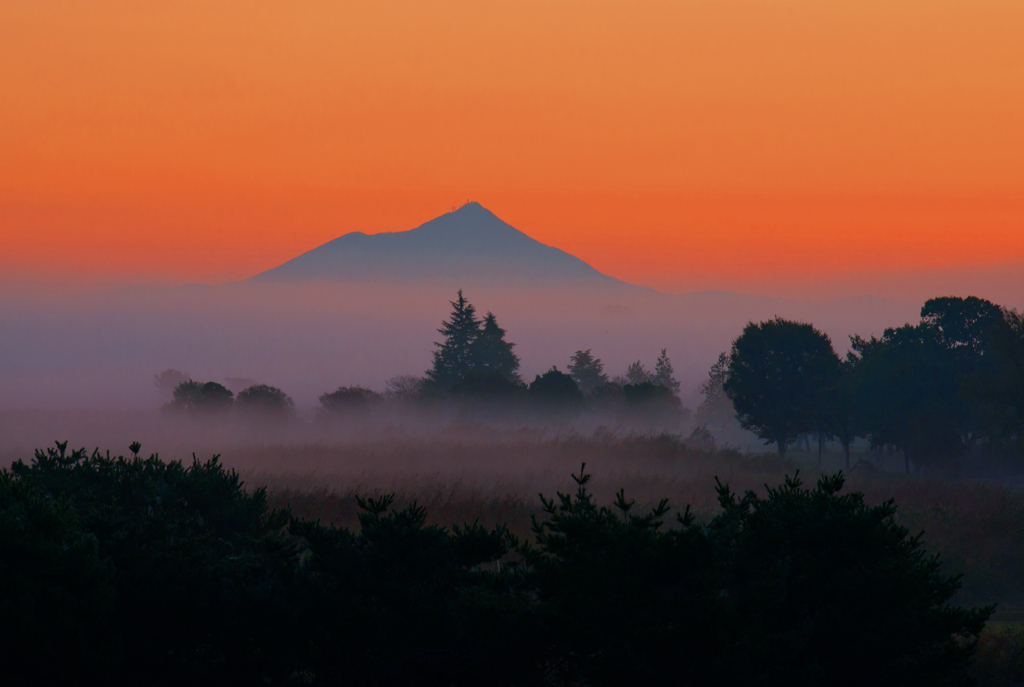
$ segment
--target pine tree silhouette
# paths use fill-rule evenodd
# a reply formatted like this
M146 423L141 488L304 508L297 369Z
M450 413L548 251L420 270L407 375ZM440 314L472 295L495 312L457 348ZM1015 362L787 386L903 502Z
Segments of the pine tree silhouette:
M591 349L576 351L570 358L571 362L568 368L571 376L577 383L584 394L589 394L592 390L608 382L608 376L604 373L602 361L591 354Z
M444 342L435 342L433 367L425 373L430 385L436 391L445 391L458 381L473 368L475 350L474 345L480 335L481 323L477 318L475 308L464 296L461 288L455 301L450 302L453 309L449 320L443 322L438 332L444 336Z
M667 354L667 349L663 348L656 362L654 377L654 383L658 384L667 388L674 394L678 394L680 388L680 384L674 377L674 370L670 360Z
M506 331L498 325L496 317L488 311L482 323L482 327L473 344L473 368L475 372L486 375L498 375L508 380L517 382L521 381L518 374L520 362L518 357L512 350L515 344L505 340Z

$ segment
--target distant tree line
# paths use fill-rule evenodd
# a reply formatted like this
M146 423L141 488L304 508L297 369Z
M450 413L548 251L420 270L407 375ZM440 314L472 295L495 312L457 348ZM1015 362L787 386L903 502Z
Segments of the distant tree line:
M470 407L540 411L551 417L565 417L587 410L616 413L623 420L646 420L671 425L685 419L687 412L678 396L680 387L666 349L662 348L653 371L647 371L640 360L630 364L624 375L609 379L601 360L593 356L590 349L577 351L570 358L567 373L553 366L528 384L520 377L520 360L493 312L487 312L482 319L460 289L449 317L438 330L443 340L435 344L432 365L421 377L407 375L391 378L384 394L362 386L343 386L320 395L316 418L322 423L365 418L368 411L386 404L413 406L449 402L470 401ZM236 395L224 385L213 381L199 382L179 370L170 369L154 376L154 385L173 397L163 408L169 414L218 419L229 415L286 421L296 416L293 400L283 390L246 379L227 380L250 384Z
M167 414L182 414L192 417L222 418L233 411L240 416L264 421L268 419L282 421L292 418L295 414L294 402L286 393L275 387L263 384L254 384L240 391L237 396L222 384L212 381L200 382L187 378L175 385L172 392L173 399L162 408ZM165 376L178 371L170 370L157 377Z
M593 356L590 349L576 351L570 358L567 373L554 366L526 385L519 376L519 359L493 314L488 312L482 320L477 319L474 306L468 302L460 289L449 319L438 330L445 340L437 343L432 368L426 372L425 393L435 396L471 397L478 400L522 399L543 410L579 411L588 408L599 410L615 405L617 409L662 416L667 419L683 419L683 409L678 395L679 386L666 350L662 349L653 373L646 371L640 361L631 364L623 378L608 380L601 360Z
M687 412L678 396L680 387L666 349L662 348L653 371L648 371L639 360L629 365L624 375L609 379L601 360L593 356L590 349L577 351L571 356L566 373L553 366L528 384L520 376L520 360L493 312L478 318L476 308L459 290L450 315L438 330L443 340L435 344L432 365L421 377L408 375L391 378L384 394L362 386L342 386L320 396L316 419L327 424L341 420L361 420L374 408L385 406L418 406L449 402L468 402L466 408L481 409L540 411L548 417L567 417L586 410L614 413L622 420L646 420L671 425L685 419ZM167 412L213 417L222 416L233 408L236 413L285 419L294 415L294 404L282 390L264 385L252 385L234 397L231 391L217 382L197 382L175 369L156 375L154 382L159 389L173 389L173 400L165 406Z
M188 464L141 457L136 442L130 458L67 450L66 442L0 472L0 642L6 685L185 685L516 685L753 684L813 687L824 684L929 686L969 684L965 672L991 608L963 609L949 604L959 585L899 522L892 502L870 507L859 492L842 494L842 476L823 477L810 490L792 478L761 497L718 486L720 513L700 523L686 507L674 516L666 500L643 512L621 490L610 507L595 504L585 470L574 476L575 490L544 498L529 541L518 540L503 527L428 525L425 510L415 504L393 509L393 495L359 498L359 530L340 529L269 509L264 489L249 490L216 459Z
M975 297L961 298L945 297L926 301L918 324L886 329L881 337L851 337L851 349L844 359L836 354L828 337L810 325L781 319L749 324L735 341L727 359L720 359L712 373L733 405L740 424L776 447L781 456L802 436L810 434L818 438L819 456L825 441L836 440L842 445L849 465L851 443L862 437L875 447L890 446L902 451L906 469L959 469L966 457L977 457L992 465L1019 455L1024 445L1024 320L1020 314Z
M723 353L708 374L691 441L697 444L713 446L717 429L734 421L785 455L790 447L809 436L817 439L819 462L827 442L836 440L843 448L848 467L854 442L866 439L874 448L902 451L906 469L962 470L970 458L978 470L1018 464L1024 452L1024 316L981 298L932 298L922 307L920 323L885 330L881 337L852 336L850 352L840 358L827 335L808 324L780 319L748 324L727 353ZM418 406L447 402L461 403L470 411L483 412L487 409L536 411L546 418L565 418L584 411L608 414L624 422L637 421L677 428L688 413L678 396L680 386L665 348L650 371L637 360L621 375L610 377L590 348L572 353L565 372L553 366L528 384L520 376L520 360L493 312L478 318L476 309L459 290L449 318L441 324L431 366L422 377L408 375L391 379L384 394L356 385L321 394L317 418L328 423L344 418L359 420L371 409L382 404ZM281 389L256 383L235 394L217 382L195 382L182 372L168 370L153 380L163 390L174 384L167 411L218 418L232 411L239 416L285 419L295 417L294 403Z

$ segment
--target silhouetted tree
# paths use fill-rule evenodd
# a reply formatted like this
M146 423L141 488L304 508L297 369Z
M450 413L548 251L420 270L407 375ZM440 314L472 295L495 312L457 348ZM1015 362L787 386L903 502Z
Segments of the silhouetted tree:
M842 372L842 361L834 351L829 341L828 352L823 351L815 361L817 382L816 395L811 411L815 434L817 439L817 464L820 469L822 465L824 447L827 440L834 436L836 427L838 387Z
M920 315L922 327L933 330L938 343L944 347L957 353L958 357L967 365L979 365L988 352L990 339L998 325L1003 322L1003 312L1000 307L989 301L972 296L967 298L947 297L929 299L922 307Z
M968 391L977 377L991 374L1000 365L991 348L991 340L1004 321L1002 309L989 301L972 296L967 298L947 297L930 299L922 306L920 327L929 331L936 343L947 351L955 361L957 382L956 413L956 429L965 447L970 449L989 432L992 409L981 399L972 396Z
M189 375L176 369L168 369L160 373L154 375L153 382L155 387L167 398L172 398L175 388L182 383L190 379Z
M510 401L523 396L527 391L527 387L517 377L511 378L497 372L481 372L474 370L470 370L456 383L450 387L449 392L454 396L476 400L505 401Z
M988 424L990 434L1002 445L1013 440L1024 441L1024 315L1013 310L1007 309L1002 312L1002 319L993 329L990 341L990 364L970 381L967 391L968 397L987 406L989 411Z
M392 402L399 402L406 403L416 401L422 396L425 379L414 375L401 375L390 378L386 383L386 389L384 395L385 400Z
M699 426L709 427L713 434L721 431L735 423L738 428L735 411L731 400L724 390L724 384L728 376L729 354L723 351L709 370L708 377L699 388L703 398L695 413L695 419Z
M498 325L496 318L492 313L488 312L485 316L476 338L472 344L472 371L484 378L492 376L497 376L515 384L520 382L518 371L520 363L518 356L512 351L515 344L505 340L506 331ZM463 375L470 371L466 370Z
M654 374L646 370L640 359L629 365L625 374L626 382L633 385L654 381Z
M232 408L234 400L232 392L222 385L215 382L200 383L189 379L175 387L173 394L173 399L165 408L178 411L183 411L194 415L215 414L226 412Z
M768 443L776 443L780 457L785 456L787 447L803 434L817 429L818 404L829 381L829 376L838 360L828 337L810 325L777 318L759 324L749 323L733 345L724 389L732 401L742 428L752 431Z
M261 420L274 419L281 421L289 419L295 415L295 410L293 401L286 393L275 387L263 384L259 384L245 389L239 393L235 404L237 410L241 413L259 417Z
M839 495L845 483L841 474L820 477L814 489L804 489L798 478L787 478L782 486L768 489L765 499L750 491L738 499L726 486L719 486L719 501L723 511L707 526L708 536L723 547L725 570L722 594L737 625L731 674L736 684L815 686L825 684L864 685L904 685L969 684L964 672L984 623L995 608L963 609L949 604L960 586L959 576L944 576L939 556L926 554L921 539L897 521L894 501L870 507L861 492Z
M612 381L606 381L594 387L590 392L588 399L588 404L592 407L602 412L611 413L617 412L621 409L623 402L623 390L625 385L619 381L614 380Z
M332 392L323 394L318 398L322 412L328 415L343 415L347 413L359 413L384 400L382 395L370 389L360 386L343 386Z
M477 318L475 308L464 296L460 288L456 301L451 302L453 310L449 319L443 323L438 332L444 336L444 342L434 342L437 348L434 352L433 367L425 373L431 390L437 392L445 392L464 375L474 367L474 345L480 332L480 322Z
M541 516L533 521L534 542L519 543L504 527L430 525L426 510L415 503L396 509L394 494L358 498L358 529L351 530L269 509L265 488L248 488L216 458L191 464L66 450L66 442L0 472L0 645L8 662L3 676L12 684L196 685L252 684L511 685L753 684L816 687L823 684L924 686L965 684L964 673L992 607L962 610L951 603L960 583L897 520L893 501L869 507L860 493L841 494L842 476L824 477L810 490L792 478L760 497L751 491L740 498L719 484L720 514L700 522L686 507L667 528L668 500L642 511L620 490L611 506L598 506L587 487L591 477L581 468L574 491L541 500ZM504 566L514 548L519 562Z
M260 383L252 378L232 377L226 377L224 380L224 385L236 395L247 388L258 385Z
M584 402L584 397L578 386L571 376L560 371L554 366L542 375L537 375L533 383L529 385L528 393L531 400L541 406L558 407L569 409L578 409L582 407Z
M688 507L676 516L677 527L663 526L670 509L667 499L640 513L621 490L611 507L597 505L588 487L590 476L581 468L574 491L542 499L543 516L533 522L536 546L520 546L534 580L541 615L556 628L544 640L557 660L559 683L595 686L656 683L695 685L754 684L814 687L825 684L926 686L967 684L964 673L991 608L961 609L949 604L959 586L958 577L943 575L940 558L925 553L921 540L896 521L893 502L869 507L860 493L841 494L843 476L824 477L810 490L794 477L761 498L751 491L740 498L719 484L720 515L700 524Z
M595 388L607 382L608 378L603 369L603 362L591 354L591 349L584 350L578 350L570 357L569 373L585 395L589 395Z
M679 398L666 386L650 382L645 382L635 385L627 385L622 388L622 394L624 407L636 419L644 418L654 422L678 423L685 418L685 411Z
M846 470L850 470L851 446L857 437L863 436L864 428L864 408L866 403L860 384L858 358L854 355L850 355L840 365L833 396L829 404L830 416L830 434L838 440L843 448Z
M906 325L902 327L886 329L881 338L864 339L858 336L851 337L852 349L858 358L858 376L864 399L865 427L875 446L890 444L903 451L906 471L910 472L912 462L919 467L956 463L965 448L958 427L959 402L957 398L957 358L944 346L935 328Z
M668 389L674 394L678 395L680 388L680 384L674 377L674 372L673 367L667 353L667 349L663 348L656 362L653 382Z

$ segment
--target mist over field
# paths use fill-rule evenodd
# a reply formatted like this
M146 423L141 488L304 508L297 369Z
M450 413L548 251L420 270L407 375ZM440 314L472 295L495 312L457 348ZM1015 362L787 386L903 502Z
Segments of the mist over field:
M1 408L142 410L156 408L163 402L151 382L154 373L174 367L201 379L249 378L285 389L301 408L312 406L319 395L338 386L360 384L382 391L385 380L400 374L420 374L429 367L436 331L459 287L483 311L493 311L516 345L527 380L557 364L563 370L574 350L591 348L615 375L637 358L651 365L661 348L667 348L689 401L710 366L747 322L779 316L810 322L830 334L838 349L845 349L850 334L871 335L914 319L920 306L867 297L820 303L787 301L717 292L676 296L639 290L597 289L557 285L519 288L466 284L453 279L447 284L396 285L383 283L301 284L241 284L128 289L60 299L21 297L0 302L4 334L0 349Z

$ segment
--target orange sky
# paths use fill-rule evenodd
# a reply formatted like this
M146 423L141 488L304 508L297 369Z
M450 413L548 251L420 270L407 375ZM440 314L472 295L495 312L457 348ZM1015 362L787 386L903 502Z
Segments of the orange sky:
M224 281L250 276L347 231L407 230L471 198L536 238L578 255L608 274L669 290L716 288L814 296L824 287L859 293L895 274L972 270L1024 262L1024 3L1019 0L836 0L495 2L198 0L154 1L4 0L0 12L0 271L9 278L43 271L112 282Z

